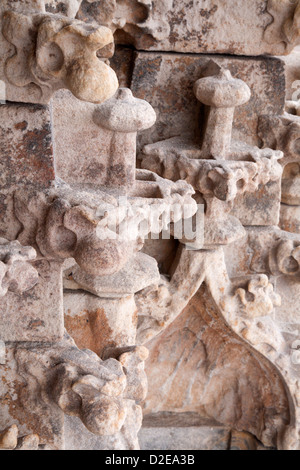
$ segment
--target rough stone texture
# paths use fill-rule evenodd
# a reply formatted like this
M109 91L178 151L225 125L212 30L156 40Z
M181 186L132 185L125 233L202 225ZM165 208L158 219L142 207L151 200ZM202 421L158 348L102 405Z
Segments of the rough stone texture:
M12 346L7 346L7 359L5 365L0 366L0 374L1 378L0 383L0 407L1 429L4 430L13 425L17 426L20 436L25 436L33 433L39 436L41 444L53 450L62 448L63 444L63 414L59 409L44 396L39 401L37 405L40 385L34 375L26 375L26 369L32 357L30 348L20 348L20 354L25 353L26 359L26 363L20 364L17 357L18 351ZM34 361L31 366L34 366Z
M180 317L161 335L148 344L150 356L146 364L146 371L149 382L149 391L145 404L145 415L161 412L171 412L182 413L191 412L198 413L202 418L213 419L235 429L249 431L260 439L273 420L274 426L277 418L282 419L282 425L287 424L288 416L284 417L283 411L287 405L277 400L282 393L280 381L275 384L271 378L274 374L265 362L263 366L258 357L220 322L208 295L203 289L195 296ZM266 415L264 401L268 404L270 414ZM270 388L270 378L273 382Z
M13 241L21 229L21 225L15 217L13 209L13 194L16 189L25 186L34 189L48 188L54 179L54 168L53 145L51 133L51 109L47 107L11 103L1 106L0 123L0 133L1 158L0 167L1 172L0 183L0 206L1 210L0 229L0 236Z
M19 242L9 242L4 239L0 239L0 274L1 278L0 297L5 296L9 290L10 291L20 294L33 288L38 283L38 272L29 263L36 258L36 252L30 247L22 247Z
M236 109L233 130L233 139L242 140L255 145L259 143L257 133L258 117L262 114L281 114L284 108L285 92L285 80L283 63L279 60L274 58L252 59L211 56L202 56L137 52L134 65L131 88L135 96L150 102L157 113L157 125L148 131L142 133L139 139L140 146L148 143L163 140L178 135L198 133L203 126L203 118L199 108L200 104L192 91L195 81L199 79L209 60L213 59L217 64L229 69L234 77L244 80L251 90L252 96L249 103Z
M93 295L81 292L76 293L71 291L66 291L64 295L65 325L67 331L73 338L79 348L86 348L96 352L101 358L106 348L124 347L127 345L134 345L136 341L135 332L137 320L137 313L135 304L132 296L114 300L110 299L100 298Z
M5 0L0 7L0 58L1 103L6 96L15 102L0 106L0 173L0 299L0 450L85 449L138 450L144 404L144 447L167 448L211 448L237 450L300 449L300 375L299 330L300 238L298 232L300 107L291 82L297 75L292 58L284 63L273 57L252 57L260 53L286 54L299 42L300 1L213 1L181 2L112 0L101 2L81 0ZM118 90L116 76L106 60L113 54L113 35L120 45L112 63L125 87ZM67 87L77 98L61 90L53 101L54 121L47 103L55 91ZM145 131L139 139L139 157L136 165L137 131ZM143 52L125 46L142 48Z
M279 2L275 0L244 0L242 4L237 0L200 0L193 2L186 0L156 0L154 3L148 0L109 0L104 6L100 3L83 0L79 14L79 18L93 20L106 25L117 31L116 40L122 44L126 43L134 44L137 49L146 50L171 51L189 53L217 53L254 56L268 54L279 55L287 53L299 42L299 31L298 26L299 10L297 1L284 0Z
M8 292L5 297L1 299L0 338L3 341L33 341L50 342L55 341L61 338L64 330L64 326L62 314L63 308L62 274L61 265L53 261L41 260L33 263L33 265L38 274L38 282L33 288L22 294L12 292Z
M202 426L204 427L186 427L182 428L178 427L159 427L155 428L147 427L142 428L139 434L140 444L142 450L215 450L225 451L229 449L230 432L224 428L208 427Z
M14 188L16 184L21 185L33 185L39 187L48 187L54 178L54 170L53 147L51 132L51 109L48 107L28 105L28 106L13 103L9 103L1 106L1 156L1 189Z

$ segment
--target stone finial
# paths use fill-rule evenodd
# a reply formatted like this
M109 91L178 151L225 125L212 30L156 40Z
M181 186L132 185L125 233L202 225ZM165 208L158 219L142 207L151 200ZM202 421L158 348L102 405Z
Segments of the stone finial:
M17 241L9 242L4 239L0 239L0 297L6 294L8 290L20 294L34 287L38 281L38 271L30 264L27 262L34 260L36 256L35 250L31 247L24 247Z
M230 154L231 144L232 127L235 107L240 106L248 102L251 96L251 92L247 84L239 79L234 79L229 71L222 68L212 61L210 61L205 72L205 76L197 81L194 86L194 91L198 100L205 105L210 107L202 150L202 158L228 159Z
M126 133L135 133L152 127L156 121L156 113L150 104L145 101L134 97L130 89L120 87L115 96L110 100L98 107L94 116L94 121L101 127L115 132Z
M131 90L124 88L120 88L114 97L96 108L94 115L94 121L102 130L106 130L111 141L111 156L108 171L108 178L106 183L108 187L129 189L134 185L136 174L136 140L137 132L150 128L155 124L156 118L156 113L150 104L143 100L133 97Z

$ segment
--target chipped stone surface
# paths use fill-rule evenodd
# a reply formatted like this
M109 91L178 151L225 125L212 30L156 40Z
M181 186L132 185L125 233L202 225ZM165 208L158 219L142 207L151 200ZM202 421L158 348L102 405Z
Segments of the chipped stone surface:
M219 53L237 55L264 55L268 54L279 55L288 53L299 41L298 19L299 13L298 2L284 0L279 2L275 0L244 0L242 4L237 0L200 0L193 2L186 0L156 0L154 3L148 0L115 0L109 0L105 6L87 0L83 0L79 14L79 18L93 20L106 25L117 31L115 35L117 42L133 44L140 50L170 51L188 53Z

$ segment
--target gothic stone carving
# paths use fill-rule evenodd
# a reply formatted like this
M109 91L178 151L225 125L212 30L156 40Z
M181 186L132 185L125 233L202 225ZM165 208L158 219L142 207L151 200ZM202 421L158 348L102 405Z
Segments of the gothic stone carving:
M222 445L232 437L232 448L271 446L281 449L298 449L300 432L298 334L300 324L299 313L291 298L299 299L299 234L278 229L281 189L283 205L297 204L298 116L283 115L283 64L277 58L253 60L199 57L138 53L134 67L132 86L155 95L167 66L166 84L173 73L179 93L169 88L163 97L169 113L175 116L167 125L180 121L182 102L189 111L193 124L190 129L186 121L166 131L159 120L158 130L143 135L145 145L136 168L136 132L152 127L157 116L148 102L134 98L130 89L117 89L116 76L104 61L113 52L113 32L117 40L165 50L200 52L229 52L238 54L285 53L298 41L298 2L245 2L236 9L237 16L246 11L244 27L232 30L230 20L224 27L222 40L216 32L229 6L237 7L236 1L189 4L184 12L178 2L90 2L73 0L19 1L6 1L1 3L0 75L5 81L8 98L17 102L46 103L59 88L68 88L81 102L65 93L59 94L81 117L68 137L78 134L63 165L65 143L53 129L49 107L11 103L1 107L1 167L0 194L2 211L0 248L1 296L0 335L0 449L57 449L89 446L100 449L139 449L138 434L142 424L142 406L149 422L179 419L183 424L217 422L227 428ZM205 207L204 240L176 234L176 225L186 219L199 229L199 203ZM94 150L86 159L82 144L95 137ZM257 117L263 107L268 115L260 120L261 149L257 133ZM250 22L252 26L250 46L238 41L242 30L247 40ZM188 92L178 78L190 73ZM173 234L172 240L163 240L166 228ZM154 75L140 65L146 59ZM146 363L151 389L147 397ZM164 140L149 138L161 132ZM65 325L78 345L63 330ZM157 240L146 240L150 231ZM251 70L249 85L243 81ZM149 87L149 78L154 76L153 87Z
M54 91L63 88L69 88L78 99L99 103L111 97L117 89L118 83L115 73L110 67L97 57L97 53L104 59L111 56L113 49L113 37L111 31L105 27L89 25L83 22L64 16L45 12L43 6L32 2L28 4L18 1L13 9L6 1L1 3L1 45L3 53L0 65L0 78L7 83L6 92L6 99L17 102L48 103Z

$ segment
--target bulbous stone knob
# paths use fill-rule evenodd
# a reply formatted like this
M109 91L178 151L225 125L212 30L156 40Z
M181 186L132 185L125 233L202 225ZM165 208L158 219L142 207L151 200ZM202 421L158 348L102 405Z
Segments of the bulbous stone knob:
M135 98L130 89L120 87L114 97L102 104L96 107L93 118L94 122L101 128L101 134L107 134L103 138L110 141L110 153L109 164L106 169L108 176L106 183L107 188L108 187L126 191L135 184L136 166L136 140L137 132L147 129L153 126L156 120L156 113L150 104L143 100Z
M199 79L194 86L194 92L198 100L205 105L210 107L206 127L202 148L202 158L226 159L230 158L232 127L235 107L240 106L248 102L251 96L251 91L247 84L241 80L233 78L229 70L223 69L213 61L210 61L206 69L204 78Z
M248 102L251 96L251 91L247 84L241 80L233 78L229 70L225 70L221 69L218 75L210 77L205 77L197 81L194 88L195 94L199 101L208 106L213 106L217 108L230 108L240 106Z
M101 127L115 132L126 133L135 133L152 127L156 121L156 113L150 104L143 100L135 98L130 90L126 88L119 88L119 89L113 98L98 106L94 116L94 121Z

